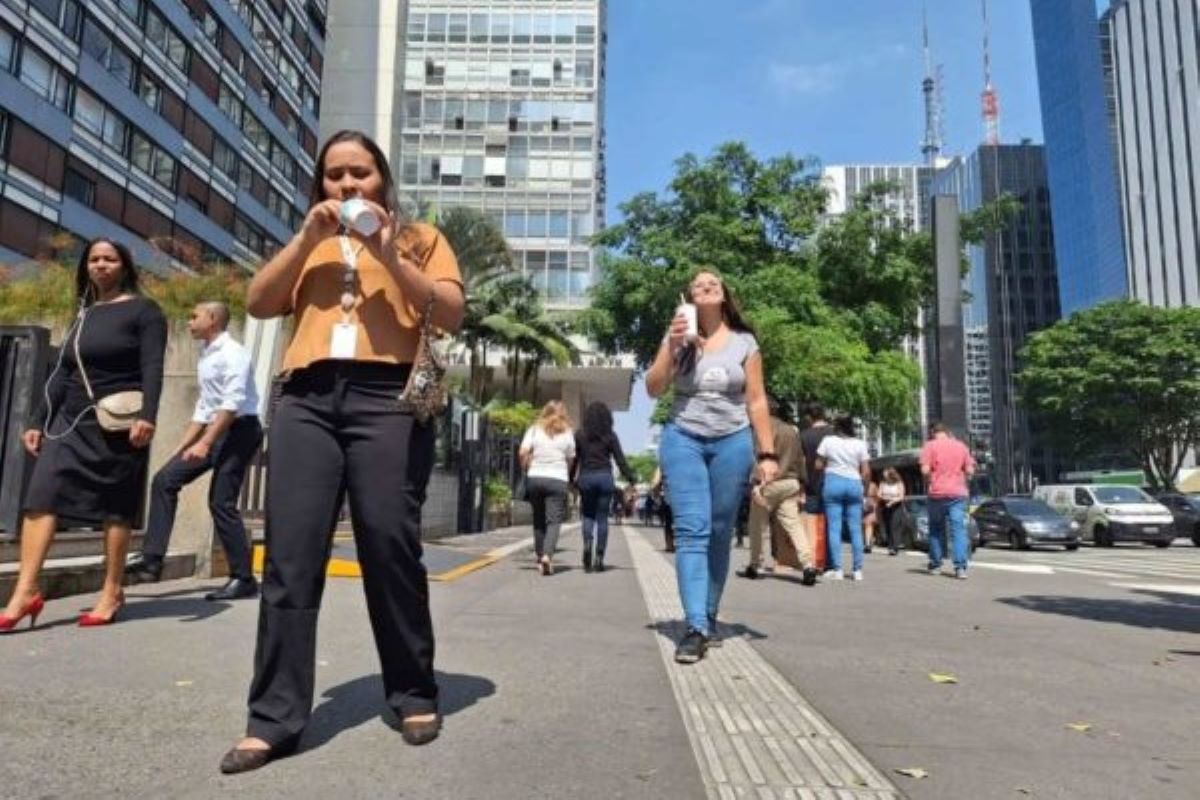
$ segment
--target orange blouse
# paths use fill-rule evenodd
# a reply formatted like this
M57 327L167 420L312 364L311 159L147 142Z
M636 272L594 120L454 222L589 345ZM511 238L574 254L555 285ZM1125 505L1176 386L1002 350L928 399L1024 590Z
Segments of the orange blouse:
M357 255L356 299L350 318L358 326L355 360L405 364L413 362L419 340L421 315L424 298L406 298L388 270L357 240L351 240ZM285 372L302 368L329 357L333 327L342 321L341 301L344 260L338 237L332 236L319 243L307 258L293 292L292 305L295 321L295 331L284 357L282 368ZM417 261L426 275L435 281L450 281L463 286L456 258L448 242L435 227L419 222L405 227L397 242L398 249Z

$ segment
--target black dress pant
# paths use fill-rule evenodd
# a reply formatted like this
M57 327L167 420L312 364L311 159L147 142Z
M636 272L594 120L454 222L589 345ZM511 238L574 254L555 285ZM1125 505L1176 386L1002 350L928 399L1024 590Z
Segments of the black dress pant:
M434 643L426 572L422 562L420 514L434 459L434 428L400 412L397 399L405 384L408 367L382 364L323 361L296 373L285 383L269 435L266 510L266 560L262 589L253 682L250 689L248 734L278 747L295 746L310 716L313 699L318 614L338 511L347 492L369 616L380 661L386 702L400 717L437 711L437 690L434 673Z
M166 554L176 515L179 491L211 469L213 473L209 488L208 503L217 535L225 551L232 578L248 579L253 577L250 544L238 506L238 502L246 471L262 440L263 432L257 416L244 416L236 419L222 437L213 445L207 458L197 461L184 461L181 454L176 454L155 474L151 486L151 500L142 551L145 556L160 559Z

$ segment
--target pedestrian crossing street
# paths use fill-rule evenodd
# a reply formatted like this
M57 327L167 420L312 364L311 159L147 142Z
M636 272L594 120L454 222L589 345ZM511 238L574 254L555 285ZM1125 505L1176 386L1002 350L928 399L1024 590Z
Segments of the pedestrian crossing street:
M973 566L1034 573L1053 574L1058 573L1088 575L1100 578L1125 579L1132 577L1200 583L1200 549L1187 540L1179 539L1172 547L1165 549L1136 545L1121 545L1111 548L1093 548L1085 545L1075 552L1067 552L1057 549L1014 551L999 547L978 549L973 557Z

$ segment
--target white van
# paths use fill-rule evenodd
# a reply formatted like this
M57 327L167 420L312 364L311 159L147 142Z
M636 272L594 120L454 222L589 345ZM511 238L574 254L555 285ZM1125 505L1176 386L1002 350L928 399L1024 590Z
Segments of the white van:
M1046 502L1058 512L1078 522L1080 526L1080 539L1090 540L1097 546L1110 546L1119 541L1144 542L1165 548L1171 544L1175 536L1173 517L1168 509L1137 487L1117 484L1059 484L1036 486L1033 496Z

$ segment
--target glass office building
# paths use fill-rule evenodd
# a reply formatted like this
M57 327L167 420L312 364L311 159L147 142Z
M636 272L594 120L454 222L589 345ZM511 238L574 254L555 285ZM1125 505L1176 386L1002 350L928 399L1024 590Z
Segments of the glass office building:
M213 260L253 264L291 237L305 211L314 168L324 41L326 0L0 0L0 262L12 264L46 254L48 242L106 236L131 244L139 261L153 268L189 267Z
M606 4L601 0L564 0L552 3L529 0L409 0L403 46L403 90L399 135L390 142L401 192L422 207L466 206L485 210L502 228L516 256L516 267L530 277L550 307L579 307L587 304L587 292L596 277L590 237L603 226L605 191L603 107Z
M1056 322L1061 317L1049 194L1042 146L1025 143L1017 145L982 146L967 158L957 158L934 179L934 194L957 196L961 213L969 212L1007 193L1021 203L1022 211L1002 233L989 236L983 244L967 246L969 271L963 285L970 299L963 305L969 436L973 450L988 453L992 494L1029 490L1034 483L1056 479L1059 466L1055 453L1044 445L1017 399L1015 379L1020 367L1019 353L1032 333Z
M1031 5L1057 264L1063 314L1069 314L1128 294L1124 240L1119 203L1116 150L1106 88L1101 29L1095 0L1032 0Z

